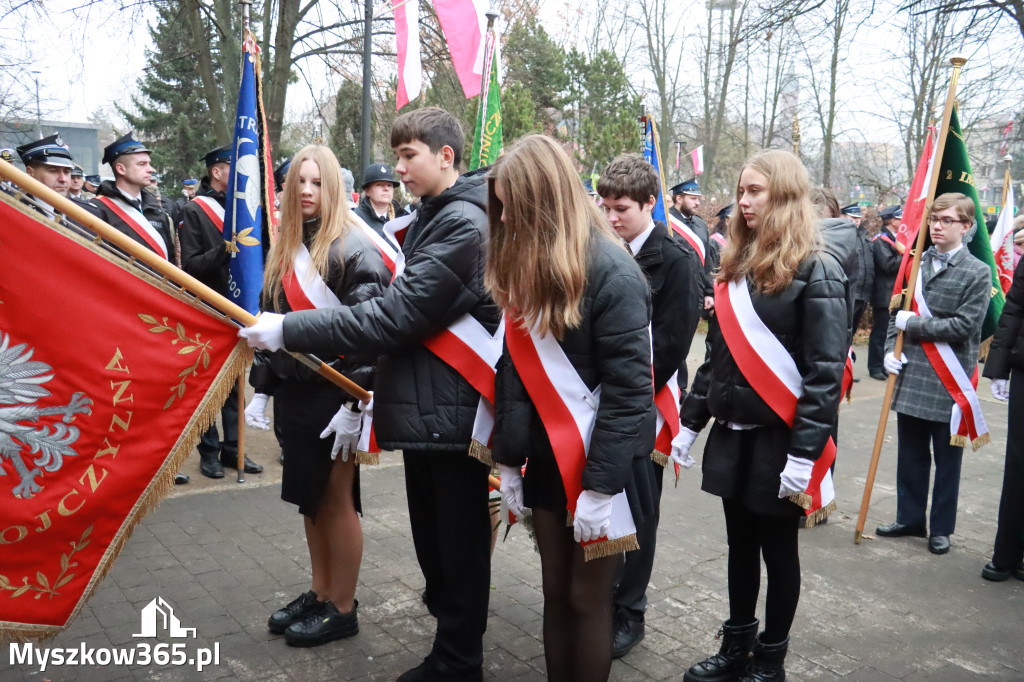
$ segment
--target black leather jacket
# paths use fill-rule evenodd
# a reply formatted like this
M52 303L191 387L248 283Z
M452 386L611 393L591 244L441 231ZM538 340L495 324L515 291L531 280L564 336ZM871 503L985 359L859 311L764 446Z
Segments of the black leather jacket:
M582 480L582 488L608 494L621 492L629 480L633 458L649 457L654 447L656 418L651 377L651 345L648 327L651 316L651 295L643 275L627 251L609 239L595 238L591 241L586 286L581 309L583 320L579 327L567 331L560 345L583 381L592 391L601 386L598 411ZM542 447L550 453L551 446L540 418L506 349L499 361L496 380L496 416L492 455L494 461L512 466L520 465Z
M789 454L813 460L818 458L832 432L839 404L842 374L849 346L846 297L847 280L836 259L821 252L808 258L800 266L790 286L778 293L767 295L750 291L754 308L760 318L789 352L796 363L803 380L803 394L798 401L795 421L791 430ZM684 402L680 423L695 431L700 431L711 418L742 424L764 426L784 426L785 422L761 399L740 371L727 346L715 317L709 327L710 358L697 371L690 392Z

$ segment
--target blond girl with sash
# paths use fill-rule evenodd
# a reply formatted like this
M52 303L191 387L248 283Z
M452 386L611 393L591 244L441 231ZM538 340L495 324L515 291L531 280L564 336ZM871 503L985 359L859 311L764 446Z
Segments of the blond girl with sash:
M307 369L283 351L258 351L250 379L258 394L246 412L247 423L267 428L266 399L273 394L283 439L282 499L297 505L304 517L305 533L312 566L312 588L271 615L267 625L272 633L284 634L287 644L310 647L358 633L356 587L363 543L359 517L361 511L355 451L360 431L359 401ZM354 226L338 160L326 146L311 145L301 149L291 161L284 184L279 235L268 255L264 281L264 309L280 313L358 303L380 295L391 278L375 245ZM348 354L331 362L335 368L365 388L371 388L375 356Z
M764 151L751 158L742 169L736 191L736 209L731 218L715 286L715 313L708 330L709 358L699 369L682 409L680 432L673 443L673 459L684 464L699 430L712 421L704 453L702 490L722 498L727 529L729 617L723 624L720 652L694 665L684 675L688 682L740 680L776 681L785 679L784 662L800 592L797 520L802 514L812 520L826 516L834 506L834 492L828 468L836 453L831 434L840 398L842 374L848 349L847 280L837 261L822 251L806 170L796 156L783 151ZM764 631L760 633L756 613L762 557L768 572Z
M651 297L644 276L587 195L566 153L550 138L532 134L507 151L491 171L489 205L490 237L484 283L506 315L505 349L497 367L493 458L501 469L503 504L514 518L532 509L542 568L544 603L543 633L548 680L606 680L610 671L612 639L612 586L624 552L637 547L635 524L652 511L653 476L649 462L655 431L650 334Z

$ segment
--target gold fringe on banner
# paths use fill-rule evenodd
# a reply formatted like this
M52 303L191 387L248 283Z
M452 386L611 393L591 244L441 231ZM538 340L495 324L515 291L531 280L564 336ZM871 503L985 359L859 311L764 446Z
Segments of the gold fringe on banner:
M889 309L890 313L898 311L902 306L904 293L898 293L900 294L895 294L891 297L889 305Z
M590 561L596 559L603 558L639 549L639 545L635 533L623 537L596 543L592 543L584 546L584 557L585 561Z
M663 453L658 450L654 450L651 455L651 458L654 463L662 467L666 467L669 461L670 457L664 453Z
M806 515L808 527L809 527L828 517L838 507L834 498L830 503L811 514ZM788 496L788 499L796 504L805 510L809 509L813 503L812 497L806 493L802 492Z
M979 362L985 362L990 351L993 337L989 337L981 342L979 349Z
M469 456L487 465L493 469L495 464L492 458L492 450L484 444L472 438L468 452Z
M968 441L968 437L957 434L952 434L950 438L950 445L963 448L970 444L974 452L991 442L991 438L989 433L985 433L980 435L972 441Z
M364 465L379 465L380 461L379 452L372 453L364 450L357 450L355 461L357 464Z

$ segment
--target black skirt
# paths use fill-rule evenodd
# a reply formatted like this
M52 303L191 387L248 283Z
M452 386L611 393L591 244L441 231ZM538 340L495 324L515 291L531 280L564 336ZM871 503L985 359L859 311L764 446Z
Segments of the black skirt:
M334 461L330 458L334 440L333 435L321 440L320 435L341 406L345 395L341 390L331 384L319 382L294 382L284 381L275 389L275 420L280 420L280 427L283 433L283 451L284 455L281 496L284 501L298 505L300 513L314 520L322 500ZM360 495L358 466L357 465L353 483L353 497L357 512L362 513Z
M747 509L756 513L775 516L802 516L805 512L796 504L788 499L779 499L780 475L786 465L791 431L786 426L767 426L744 430L731 429L715 421L712 426L705 448L702 466L702 490L723 498L741 501Z
M546 442L543 447L537 447L528 459L524 476L524 505L528 508L555 511L566 511L568 502L560 473L554 455ZM635 524L639 527L643 519L653 514L655 510L656 490L656 482L651 464L642 458L632 459L631 475L625 486L625 490Z

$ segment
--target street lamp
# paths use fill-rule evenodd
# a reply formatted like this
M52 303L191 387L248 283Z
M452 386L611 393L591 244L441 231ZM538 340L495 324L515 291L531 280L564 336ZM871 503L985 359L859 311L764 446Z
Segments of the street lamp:
M44 136L41 124L41 117L40 96L39 81L38 76L41 72L37 70L31 71L34 75L36 93L37 115L37 124L39 139L43 139Z

